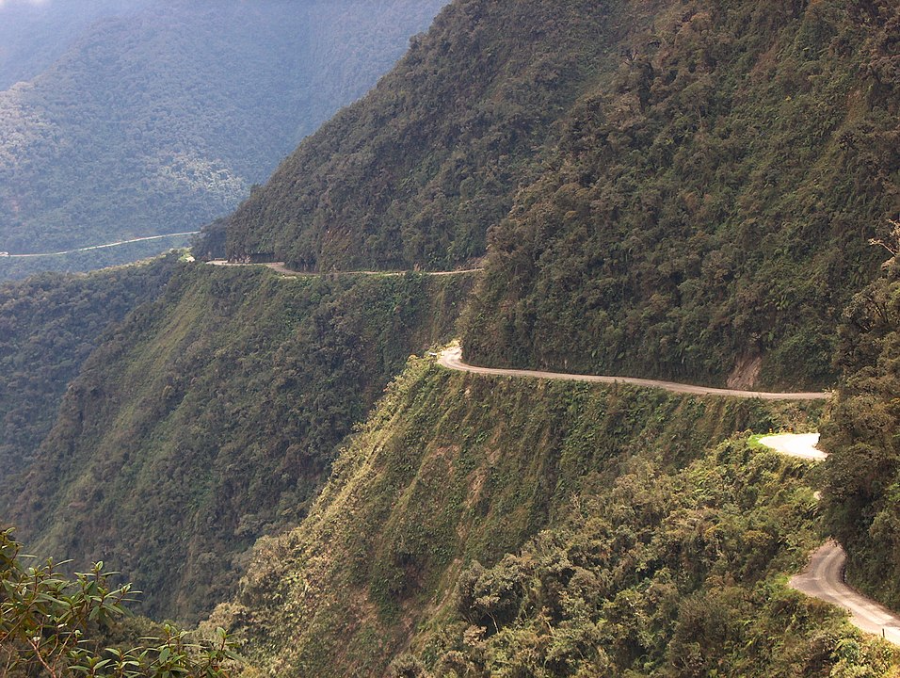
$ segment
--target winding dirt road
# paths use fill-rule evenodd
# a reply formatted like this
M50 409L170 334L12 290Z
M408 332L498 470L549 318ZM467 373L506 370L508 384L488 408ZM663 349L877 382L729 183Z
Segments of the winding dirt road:
M680 394L704 395L789 401L824 400L830 398L830 394L825 392L795 393L776 393L723 389L656 380L614 376L584 375L531 370L491 368L469 365L462 360L461 349L457 346L451 346L441 352L438 361L441 366L453 370L489 375L536 378L606 384L622 383L651 388L657 388Z
M845 552L839 544L831 540L812 554L809 564L804 571L790 580L790 586L799 591L845 609L850 613L852 623L864 631L878 635L900 647L900 617L879 604L861 595L844 582ZM443 350L438 356L438 363L448 369L486 375L537 378L608 384L617 382L664 389L672 392L700 395L715 395L744 398L759 398L769 400L802 400L825 399L831 396L826 393L766 393L710 388L654 380L601 376L579 375L529 370L502 369L473 366L463 362L460 348L454 345ZM819 433L803 434L780 434L762 437L760 443L783 454L808 460L821 461L827 458L828 454L816 448L819 440Z
M99 245L91 246L56 252L48 253L18 254L4 254L2 258L34 258L56 256L93 251L96 250L116 247L139 242L144 242L176 237L185 237L194 235L198 232L193 232L175 233L143 237Z
M803 572L790 580L790 586L808 595L841 607L850 613L852 623L864 631L881 636L895 645L900 646L900 617L878 603L863 596L847 585L844 581L846 554L843 548L833 540L829 540L812 554L809 564Z
M482 268L475 268L447 271L383 271L369 270L347 271L315 272L307 272L297 271L287 268L285 262L259 263L249 263L233 262L225 260L212 260L205 263L209 265L231 267L266 267L284 276L293 277L316 277L333 275L342 276L358 275L367 276L396 277L404 276L408 273L416 273L432 277L443 277L468 274L482 272Z

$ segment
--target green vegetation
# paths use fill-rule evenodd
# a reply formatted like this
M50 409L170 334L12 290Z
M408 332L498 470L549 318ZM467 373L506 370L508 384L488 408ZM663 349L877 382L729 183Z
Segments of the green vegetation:
M428 35L416 37L403 61L361 102L342 111L287 159L266 186L251 196L229 220L228 255L238 257L255 252L272 252L297 267L323 270L371 268L400 269L447 269L484 254L486 229L507 214L519 184L540 171L541 148L553 135L553 125L581 91L582 83L599 63L610 67L618 60L609 50L632 16L609 17L607 5L586 0L506 2L469 0L454 2L439 15Z
M827 386L835 379L830 366L841 309L877 272L878 258L865 242L900 209L897 120L900 92L895 41L900 14L896 3L825 0L818 2L708 1L639 3L655 14L651 28L640 28L614 46L623 57L614 69L599 72L596 87L579 101L566 118L557 153L539 179L519 194L510 216L493 231L484 283L472 307L463 338L464 353L474 361L497 366L544 366L579 371L665 377L711 384L753 385L791 389Z
M225 2L156 2L139 10L93 24L65 54L41 75L0 94L0 250L16 253L51 252L135 237L192 230L232 210L257 182L263 181L292 148L338 108L360 96L401 55L409 36L428 25L444 0L371 0L361 3L349 0L263 3Z
M223 600L205 626L227 628L251 663L244 675L487 677L900 676L897 651L853 629L841 612L789 589L786 579L829 531L849 547L851 582L900 608L900 400L900 263L881 264L873 236L896 256L900 244L881 233L899 211L900 6L883 0L571 0L455 0L375 90L312 136L234 214L209 225L195 253L274 257L322 276L282 276L267 268L178 265L167 286L69 364L72 341L60 340L64 366L76 371L48 435L50 395L32 431L20 403L0 400L25 441L8 452L28 473L2 485L7 512L35 551L73 557L80 569L102 556L147 592L143 611L193 622ZM830 405L693 397L649 389L475 376L443 370L418 354L461 333L467 359L491 364L655 376L740 387L805 390L841 382ZM779 455L758 443L761 432L820 427L831 458L823 467ZM456 277L328 275L329 270L458 268L483 257L485 274ZM24 344L54 320L38 316L9 341L8 364L25 374ZM166 126L195 139L178 106L155 111ZM173 154L159 166L194 169L185 185L201 187L209 176ZM33 384L41 392L58 368L47 361ZM234 53L249 58L253 23ZM263 97L269 75L240 96ZM228 98L212 114L229 117Z
M115 678L227 678L226 663L234 664L237 657L231 650L225 632L219 629L217 643L190 644L185 633L167 625L162 628L164 638L141 637L142 645L123 650L111 644L124 645L127 635L148 631L133 620L124 620L126 604L133 596L130 585L112 588L100 562L95 564L89 573L76 575L74 581L60 577L51 560L44 565L25 567L20 554L20 545L13 540L10 529L0 531L0 668L4 678L22 678L39 675L57 678L88 676Z
M154 299L162 292L175 266L174 257L145 264L79 276L41 275L20 283L0 285L0 465L5 481L0 492L0 512L10 498L10 478L24 469L53 425L60 403L69 384L78 374L82 365L110 327L122 321L129 312L141 304Z
M150 0L93 0L89 3L54 3L52 8L47 8L47 3L14 1L0 3L0 45L4 46L0 54L0 90L8 88L18 82L30 80L45 70L67 50L90 25L100 19L132 13Z
M300 523L329 472L337 445L365 415L410 354L450 338L461 303L472 284L471 277L396 277L286 278L263 268L223 268L184 264L159 300L138 309L101 344L70 385L55 424L9 504L9 517L33 552L71 557L79 568L103 557L145 592L140 609L153 616L191 621L229 595L246 562L246 552L259 537Z
M225 251L232 257L271 253L301 269L450 268L487 254L488 273L467 320L462 344L468 357L487 364L659 376L718 385L807 388L831 385L836 322L851 296L875 276L878 262L865 243L898 209L897 73L894 36L898 19L896 3L841 0L787 3L782 0L553 2L542 0L508 3L465 0L449 6L389 76L364 100L342 112L298 148L267 185L252 195L228 221Z
M680 472L668 473L645 461L636 462L611 486L588 486L559 523L489 569L475 563L461 573L451 617L418 642L418 676L552 677L601 675L677 677L724 676L797 678L803 676L896 676L900 652L850 628L844 614L787 588L783 572L798 569L807 551L818 545L816 501L803 479L804 463L750 448L740 439L722 444Z
M826 467L826 489L824 493L828 528L848 550L848 579L852 584L895 609L900 609L900 446L897 439L900 426L900 371L900 264L895 257L888 262L881 278L857 295L845 313L841 331L837 364L844 372L828 424L823 430L822 448L832 453Z
M813 668L840 664L841 638L853 643L875 667L892 656L862 643L834 611L786 590L777 573L802 564L805 550L817 545L815 500L802 479L805 463L750 449L741 439L719 444L737 431L814 424L821 406L771 405L762 402L676 396L659 391L464 375L439 369L428 361L413 360L335 463L332 477L306 521L286 535L260 540L237 602L221 606L211 620L232 630L250 661L278 676L381 675L397 655L413 647L428 667L444 666L438 675L624 675L613 670L657 671L680 660L665 647L677 641L691 652L682 658L703 667L761 665L757 675L824 675ZM708 603L715 614L736 613L718 637L715 618L700 614ZM806 667L803 673L766 673L765 669L789 664ZM793 623L803 635L770 644ZM693 640L693 623L711 635ZM601 651L609 666L586 660ZM744 629L746 619L770 623ZM581 653L595 673L577 665Z

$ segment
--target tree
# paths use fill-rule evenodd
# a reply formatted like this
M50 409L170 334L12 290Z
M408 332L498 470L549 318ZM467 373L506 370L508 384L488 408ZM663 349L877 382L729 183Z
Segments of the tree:
M228 678L227 664L237 661L224 630L218 628L216 641L194 644L189 642L187 633L169 625L162 626L162 638L142 638L143 645L125 649L110 641L122 630L121 622L127 614L125 604L134 598L130 583L113 589L100 561L88 573L78 573L73 580L61 575L52 560L35 567L26 567L21 563L20 546L12 537L12 529L0 530L0 675L13 677L42 675L57 678L84 676L111 678Z

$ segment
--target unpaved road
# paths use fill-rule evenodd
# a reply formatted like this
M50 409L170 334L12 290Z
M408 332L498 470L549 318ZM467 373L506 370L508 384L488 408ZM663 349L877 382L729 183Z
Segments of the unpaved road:
M900 617L878 603L863 596L844 583L844 571L846 560L846 554L841 546L832 540L830 540L812 554L809 565L802 573L793 577L790 581L790 586L808 595L836 605L850 612L852 623L862 630L881 636L895 645L900 645Z
M312 272L295 271L287 268L285 262L277 262L261 264L233 262L225 260L212 260L206 263L210 265L231 267L258 266L269 268L284 276L297 277L319 277L333 275L344 276L357 275L391 277L398 277L413 273L434 277L441 277L477 273L484 269L478 268L448 271L378 271L370 270L348 271Z
M18 254L9 254L3 255L3 258L33 258L55 256L87 252L95 250L110 248L140 242L151 241L175 237L185 237L194 235L198 232L186 232L182 233L175 233L143 237L110 243L50 253Z
M765 446L787 455L809 460L820 461L827 459L828 454L816 448L821 434L815 433L808 434L782 434L767 436L759 439L759 443Z
M879 635L900 646L900 617L879 604L863 596L844 583L844 567L847 557L841 546L832 540L813 553L809 564L803 572L790 580L790 586L806 594L838 606L850 612L852 623L862 630ZM443 351L438 358L439 364L449 369L488 375L539 378L610 384L618 382L663 389L677 393L681 393L775 400L798 400L821 399L831 397L826 393L763 393L709 388L652 380L615 377L577 375L527 370L511 370L471 366L462 361L460 347L452 346ZM789 456L818 461L824 460L829 455L815 447L819 440L819 433L805 434L779 434L760 438L760 443Z
M462 361L461 350L458 346L451 346L440 353L438 361L443 367L454 370L489 375L523 377L607 384L623 383L659 389L682 394L723 396L742 398L758 398L764 400L787 400L791 401L822 400L830 398L830 394L823 392L799 393L773 393L714 388L656 380L614 376L585 375L529 370L490 368L470 365Z

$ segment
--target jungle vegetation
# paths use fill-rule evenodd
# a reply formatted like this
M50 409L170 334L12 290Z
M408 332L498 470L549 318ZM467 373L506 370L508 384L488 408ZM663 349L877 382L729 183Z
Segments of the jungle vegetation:
M896 650L851 628L844 613L790 590L786 578L826 536L835 535L850 549L849 581L900 608L897 420L898 268L892 229L900 211L900 8L885 0L572 0L455 0L372 92L311 135L235 213L208 226L196 254L277 258L318 275L285 277L262 267L215 267L181 262L162 292L107 329L68 387L52 425L19 478L0 487L29 550L76 559L78 569L103 557L146 592L141 611L194 622L221 602L203 628L224 627L246 660L244 676L679 676L899 676ZM486 364L667 377L688 381L779 389L836 388L825 406L682 396L625 386L601 387L448 373L422 354L461 334L466 358ZM760 449L751 434L820 429L831 458L822 468ZM484 264L481 274L445 277L340 274L353 269L452 269Z
M285 278L267 270L182 264L157 300L142 305L106 335L68 387L50 431L17 482L2 484L9 519L34 553L70 559L81 569L102 558L143 591L139 609L154 617L191 622L231 593L255 539L300 523L328 475L339 442L359 423L410 354L451 339L455 320L472 282L471 276L435 278L413 275L398 277Z

